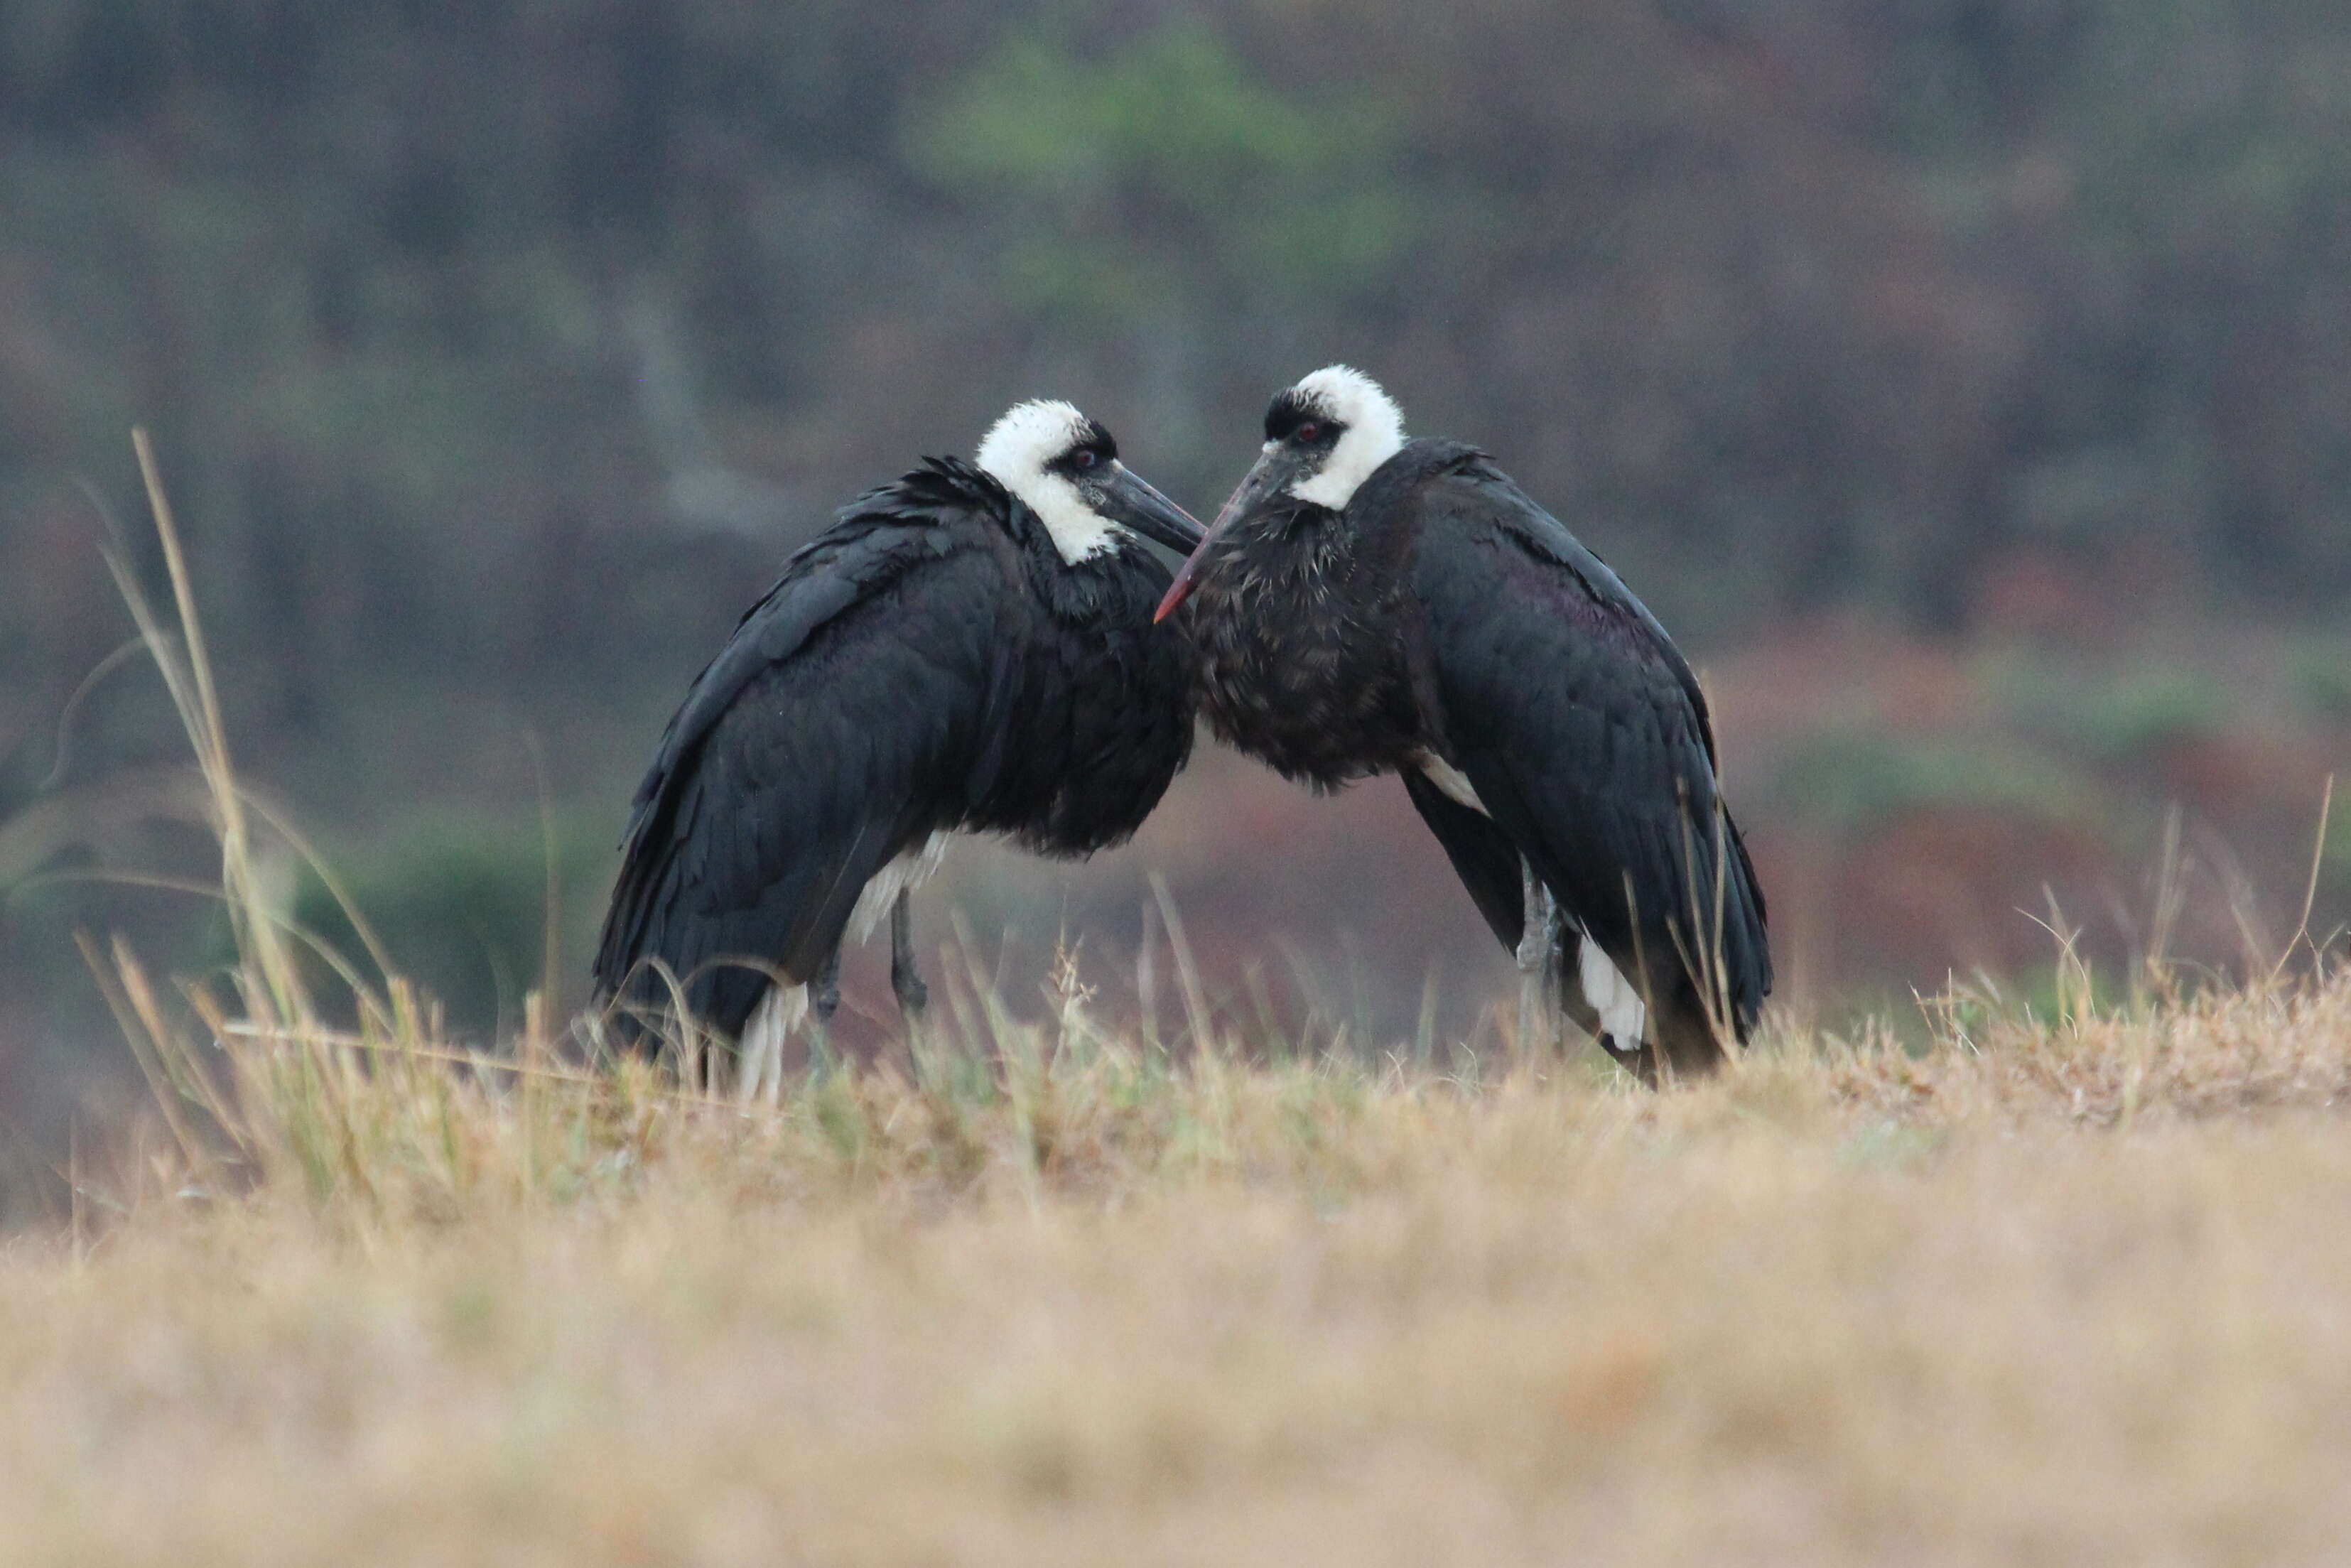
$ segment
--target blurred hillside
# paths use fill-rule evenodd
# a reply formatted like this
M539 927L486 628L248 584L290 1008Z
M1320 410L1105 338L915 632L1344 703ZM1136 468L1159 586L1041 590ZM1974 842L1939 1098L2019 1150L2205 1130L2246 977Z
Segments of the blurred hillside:
M2137 908L2174 803L2204 860L2293 903L2324 776L2347 758L2339 613L2351 576L2351 28L2320 0L1598 1L979 7L873 3L308 5L287 0L13 0L0 11L0 884L43 866L185 864L197 852L150 770L179 756L150 674L120 671L59 718L128 628L97 558L98 496L135 515L126 429L152 426L184 517L246 767L436 945L476 1018L511 1003L537 958L501 933L543 877L538 806L551 804L575 930L587 924L632 777L682 686L783 557L841 501L924 452L964 448L1015 397L1070 395L1117 429L1139 468L1200 509L1238 476L1269 391L1333 358L1381 375L1421 430L1479 441L1621 569L1719 681L1734 775L1801 977L1823 989L1934 985L1949 965L2028 963L2043 881ZM1140 941L1143 873L1164 869L1200 941L1270 965L1278 932L1383 1027L1410 1029L1429 964L1473 994L1498 965L1391 790L1322 806L1210 760L1139 847L1088 875L980 858L957 883L973 916L1108 921L1105 942ZM151 896L46 885L0 915L0 1104L50 1078L91 1016L64 932L126 924L192 965L207 937Z

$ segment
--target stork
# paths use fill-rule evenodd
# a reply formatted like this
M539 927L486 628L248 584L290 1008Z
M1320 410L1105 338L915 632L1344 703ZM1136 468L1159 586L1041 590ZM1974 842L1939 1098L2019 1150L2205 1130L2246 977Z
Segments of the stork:
M1328 790L1366 776L1395 772L1487 921L1522 968L1521 1030L1548 1028L1550 997L1619 1061L1654 1083L1661 1061L1675 1072L1705 1072L1750 1031L1771 981L1763 897L1718 788L1714 738L1704 693L1660 623L1607 566L1474 446L1405 437L1399 408L1368 375L1335 365L1309 375L1271 401L1260 455L1177 573L1156 614L1176 613L1200 657L1201 702L1214 732L1291 779Z
M1155 626L1152 609L1171 579L1144 538L1182 554L1201 538L1199 524L1123 465L1111 433L1065 402L1018 404L988 431L972 463L935 457L845 507L831 528L797 552L684 695L636 793L593 972L599 994L632 1035L680 997L698 1024L737 1040L737 1094L778 1093L784 1040L812 1014L821 1029L838 1006L841 945L890 920L893 991L911 1028L926 1003L913 942L909 898L955 832L998 832L1045 855L1080 857L1124 840L1138 829L1189 754L1196 708L1191 657L1176 629Z

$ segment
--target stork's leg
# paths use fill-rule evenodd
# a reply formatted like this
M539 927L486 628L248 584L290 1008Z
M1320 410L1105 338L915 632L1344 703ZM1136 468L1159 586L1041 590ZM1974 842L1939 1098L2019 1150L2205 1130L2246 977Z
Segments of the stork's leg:
M831 1064L830 1023L841 1002L841 948L837 943L809 983L811 1019L808 1051L810 1071L820 1071Z
M892 940L892 988L911 1031L918 1026L927 1004L927 988L918 972L912 934L910 889L901 889L893 904L890 918Z
M810 1004L819 1026L828 1026L841 1001L840 977L841 960L841 947L836 945L810 982Z
M1519 1040L1522 1054L1550 1054L1557 1049L1561 988L1560 963L1562 916L1556 900L1529 862L1522 860L1523 925L1517 957L1521 981L1519 1009Z

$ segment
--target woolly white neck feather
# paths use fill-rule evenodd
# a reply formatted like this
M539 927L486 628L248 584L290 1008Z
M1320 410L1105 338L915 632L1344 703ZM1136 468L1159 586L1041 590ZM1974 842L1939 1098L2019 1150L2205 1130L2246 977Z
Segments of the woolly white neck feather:
M1066 401L1037 400L1016 404L1000 418L984 438L976 454L976 464L1038 514L1064 560L1074 564L1112 547L1116 541L1116 526L1092 509L1068 477L1050 471L1047 465L1071 450L1089 434L1089 420Z
M1330 455L1317 474L1292 487L1292 494L1301 500L1337 510L1343 508L1361 484L1405 444L1403 420L1398 405L1372 378L1346 365L1333 365L1313 372L1297 382L1294 391L1330 419L1346 427Z

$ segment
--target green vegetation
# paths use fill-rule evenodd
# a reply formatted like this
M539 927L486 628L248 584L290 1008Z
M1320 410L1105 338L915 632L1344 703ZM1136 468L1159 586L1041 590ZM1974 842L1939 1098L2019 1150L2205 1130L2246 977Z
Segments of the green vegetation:
M1311 107L1270 88L1215 31L1197 22L1170 25L1100 58L1081 57L1053 33L1016 33L979 63L919 125L911 143L917 162L948 192L1009 195L1005 278L1015 298L1113 324L1158 310L1172 293L1281 288L1323 308L1376 280L1405 243L1407 198L1385 172L1399 128L1370 100ZM1160 223L1179 225L1191 243L1171 247L1155 240ZM1160 220L1149 229L1122 220L1120 209L1141 206Z
M1907 737L1876 729L1808 736L1783 753L1772 781L1794 820L1850 833L1863 831L1915 810L1942 809L1975 810L2062 822L2077 816L2090 795L2080 778L2065 761L2020 746L2006 736Z
M519 1030L526 994L553 986L557 997L577 990L575 977L567 967L549 977L544 964L550 935L559 954L583 955L595 936L611 847L603 834L573 830L549 841L481 821L452 821L415 824L399 837L360 855L338 857L334 889L317 869L305 866L290 906L289 920L339 954L362 953L366 946L351 916L358 910L405 977L444 1008L450 1028L473 1038L496 1039ZM558 925L549 933L548 909L554 899Z

